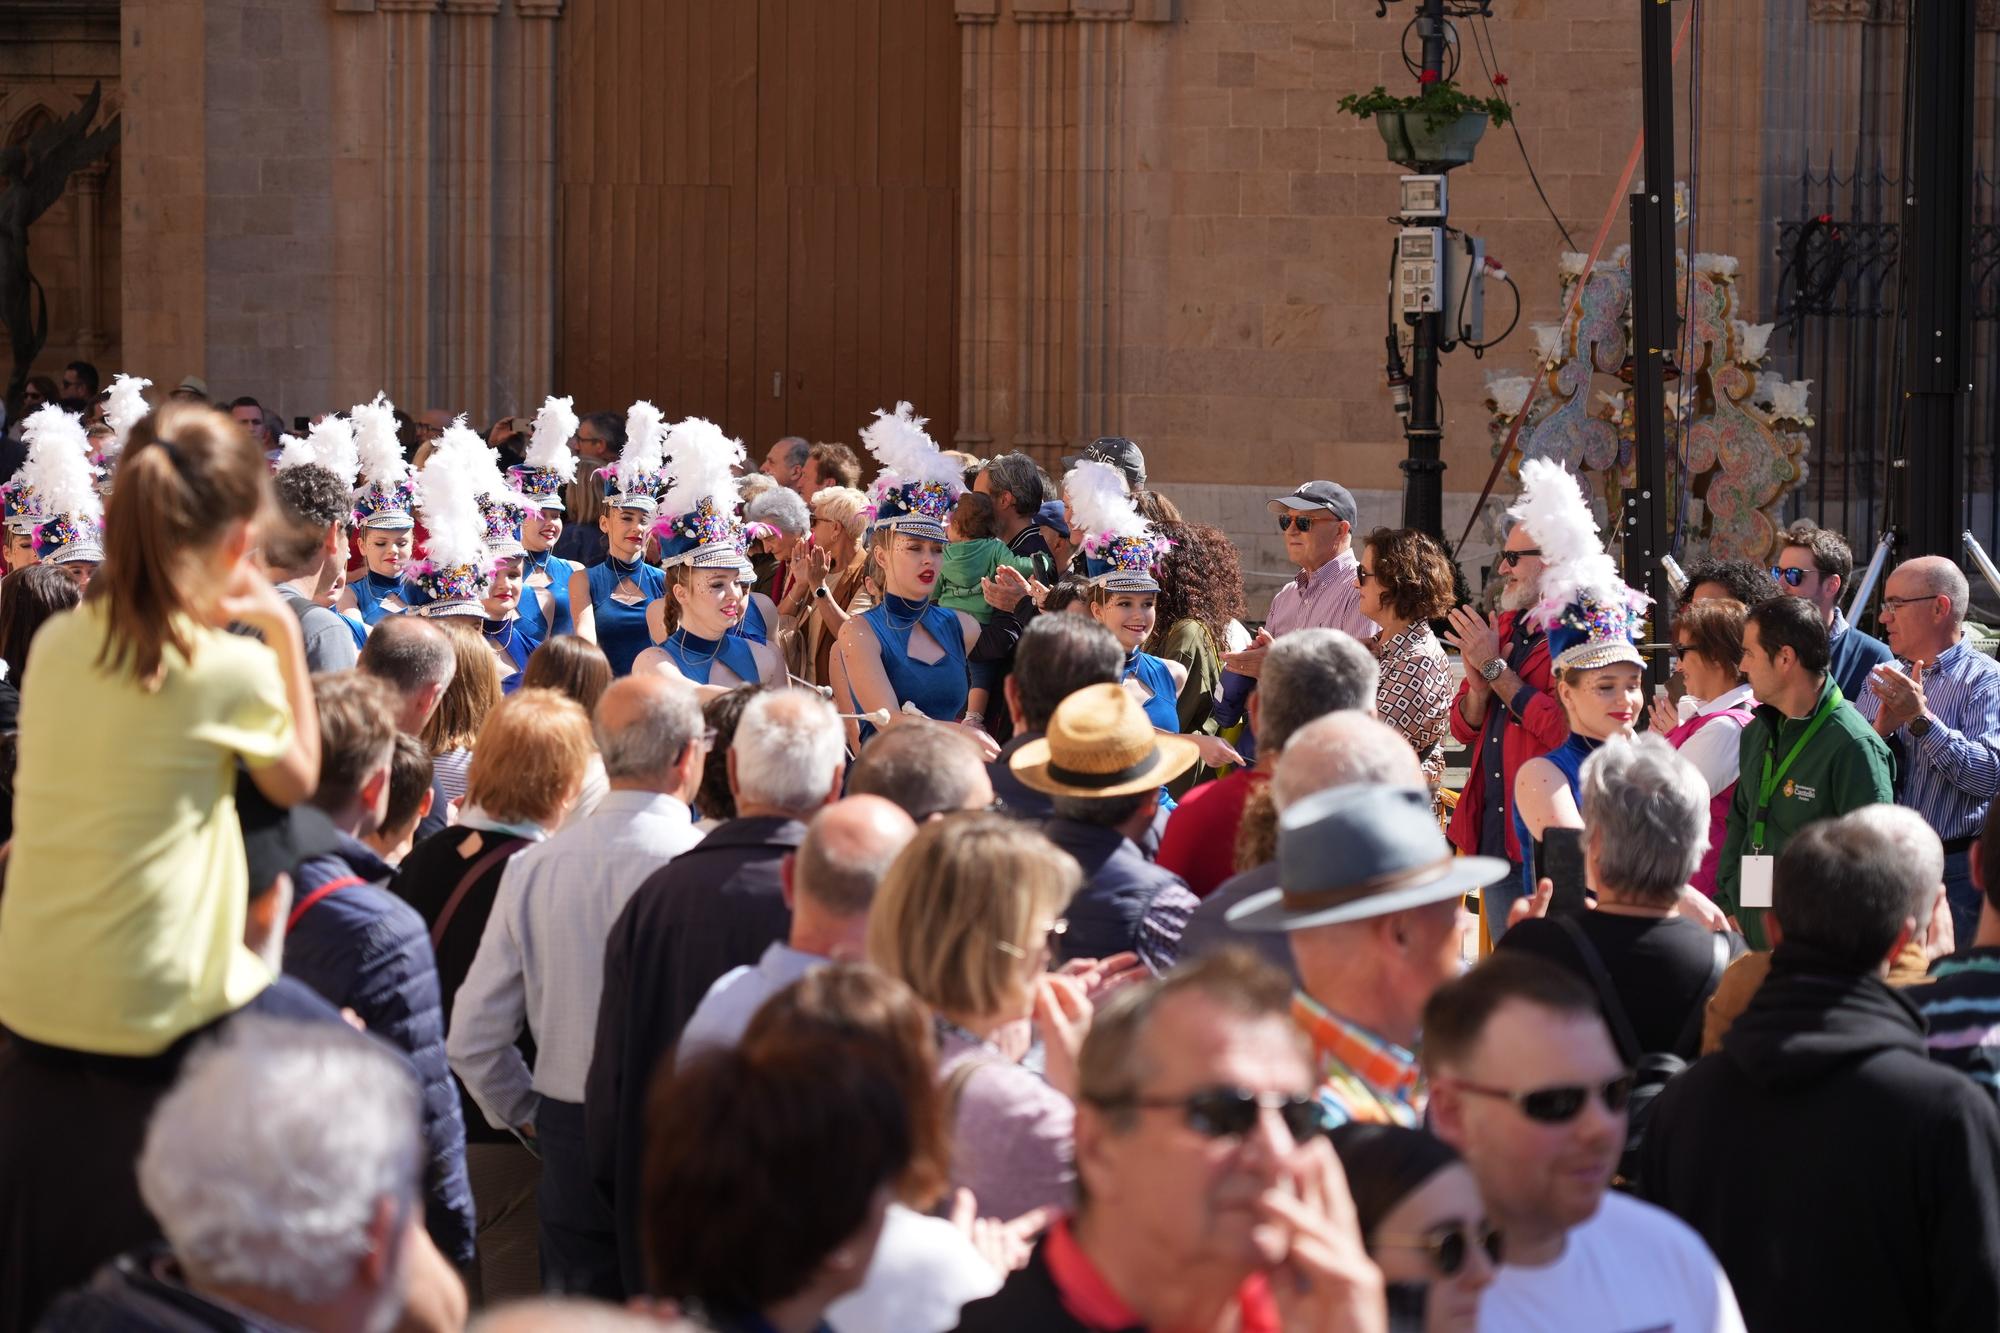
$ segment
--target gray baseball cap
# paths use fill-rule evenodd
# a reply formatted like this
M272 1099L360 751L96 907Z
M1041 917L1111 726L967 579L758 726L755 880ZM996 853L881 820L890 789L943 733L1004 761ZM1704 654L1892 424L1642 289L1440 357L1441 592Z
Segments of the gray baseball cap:
M1245 899L1226 913L1237 930L1253 932L1289 931L1374 917L1450 899L1507 877L1511 866L1500 858L1456 856L1439 827L1428 791L1372 785L1340 786L1302 798L1285 811L1279 821L1279 887Z

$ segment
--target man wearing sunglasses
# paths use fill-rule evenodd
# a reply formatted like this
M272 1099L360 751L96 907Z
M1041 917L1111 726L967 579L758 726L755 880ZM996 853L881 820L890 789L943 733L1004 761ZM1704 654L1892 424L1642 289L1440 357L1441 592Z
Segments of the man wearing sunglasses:
M1626 1140L1628 1103L1633 1083L1588 987L1566 970L1540 959L1499 952L1438 992L1424 1011L1424 1065L1432 1083L1431 1121L1434 1132L1458 1149L1476 1176L1491 1219L1503 1236L1502 1267L1481 1301L1481 1327L1525 1333L1583 1330L1672 1330L1676 1333L1741 1333L1745 1326L1727 1277L1696 1231L1660 1208L1608 1191ZM1718 1182L1736 1171L1735 1155L1718 1153L1700 1164ZM1818 1327L1874 1327L1836 1322Z
M1971 880L1969 857L2000 784L2000 663L1964 640L1962 628L1971 593L1964 573L1947 558L1927 555L1903 562L1887 578L1880 616L1897 660L1876 666L1855 706L1898 755L1898 801L1919 813L1944 843L1946 893L1957 938L1969 940L1977 930L1982 896Z
M1859 701L1872 668L1892 660L1889 645L1849 624L1838 604L1849 588L1854 560L1848 544L1837 534L1802 520L1785 531L1777 563L1769 572L1784 594L1801 598L1817 607L1828 631L1831 676L1847 701Z
M1339 629L1364 642L1376 632L1376 626L1361 614L1356 576L1358 563L1350 540L1358 512L1350 491L1331 481L1313 480L1266 504L1284 540L1286 555L1302 572L1274 595L1263 629L1250 648L1224 656L1225 667L1250 678L1259 676L1265 651L1273 640L1294 630L1312 627Z
M1382 1275L1367 1257L1344 1175L1320 1127L1304 1050L1285 1013L1290 989L1284 976L1238 951L1226 951L1175 971L1166 980L1129 987L1096 1015L1079 1057L1075 1142L1079 1208L1055 1224L998 1294L964 1307L958 1333L1181 1330L1354 1333L1386 1327Z
M1447 830L1451 843L1465 854L1504 858L1517 873L1493 887L1485 915L1495 940L1504 933L1510 905L1518 896L1519 870L1523 856L1515 830L1513 795L1518 771L1529 760L1562 746L1569 736L1568 719L1554 692L1546 634L1529 624L1525 612L1538 602L1545 560L1525 524L1516 523L1509 532L1495 565L1502 584L1498 616L1490 622L1472 606L1453 608L1445 641L1458 651L1466 674L1447 718L1452 737L1468 748L1468 779Z
M1699 1231L1726 1267L1753 1329L2000 1329L2000 1114L1987 1087L1928 1058L1918 1004L1927 986L1898 992L1885 982L1892 962L1924 924L1936 886L1911 873L1904 843L1869 814L1857 813L1802 829L1777 860L1773 915L1782 932L1767 978L1713 1052L1668 1083L1657 1099L1639 1156L1642 1190ZM1972 1042L1991 1039L1982 1026L1954 1034Z

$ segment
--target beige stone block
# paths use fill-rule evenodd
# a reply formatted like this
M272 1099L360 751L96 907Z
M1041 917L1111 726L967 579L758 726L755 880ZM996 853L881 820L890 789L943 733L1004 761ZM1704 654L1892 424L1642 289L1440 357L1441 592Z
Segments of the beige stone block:
M1290 346L1325 347L1331 344L1325 335L1327 306L1315 303L1294 302L1278 304L1266 304L1260 311L1262 346L1274 348Z
M1173 177L1173 196L1176 209L1194 215L1236 215L1239 210L1238 174L1230 172L1174 172Z
M1226 51L1215 54L1215 85L1224 88L1245 88L1253 86L1257 81L1257 58L1254 53L1243 51Z
M1352 174L1336 173L1300 172L1293 175L1291 185L1293 211L1300 214L1321 216L1352 215L1356 180Z
M1268 128L1261 131L1262 164L1265 169L1310 172L1315 171L1319 164L1319 130L1315 128Z
M1165 152L1157 154L1148 153L1135 142L1135 165L1142 169L1158 166L1185 171L1203 171L1214 166L1210 153L1211 134L1217 133L1206 128L1175 126L1166 131Z
M1246 215L1266 216L1288 214L1292 211L1291 174L1283 171L1260 171L1252 173L1244 173L1241 178L1241 211Z
M1337 109L1340 92L1316 88L1293 89L1286 93L1286 118L1283 123L1296 127L1339 127L1347 117Z
M1286 51L1282 52L1259 53L1255 57L1255 86L1262 88L1289 89L1301 89L1312 87L1313 64L1311 52Z
M1238 89L1230 92L1230 124L1240 126L1281 126L1287 123L1287 98L1298 94L1277 90L1255 89Z
M1175 91L1172 100L1172 114L1176 123L1187 126L1227 126L1233 124L1234 98L1240 95L1255 95L1244 91L1213 88L1183 88Z
M1588 18L1571 20L1568 49L1573 52L1612 52L1637 51L1639 43L1639 25L1625 17L1611 18Z
M1266 164L1262 159L1263 137L1271 131L1249 126L1216 129L1209 132L1209 165L1211 169L1235 172L1256 171Z

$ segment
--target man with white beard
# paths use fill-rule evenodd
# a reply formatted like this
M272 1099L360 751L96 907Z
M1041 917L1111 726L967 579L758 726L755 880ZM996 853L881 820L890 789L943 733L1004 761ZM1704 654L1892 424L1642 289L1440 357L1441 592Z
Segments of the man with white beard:
M1510 530L1496 563L1503 582L1499 616L1490 624L1473 606L1452 609L1446 641L1460 652L1466 673L1449 715L1451 735L1469 750L1467 782L1448 828L1449 839L1463 854L1504 857L1516 871L1510 879L1488 886L1481 895L1486 933L1495 941L1505 932L1509 906L1518 896L1523 853L1517 842L1512 814L1515 776L1522 764L1562 745L1569 735L1565 712L1554 697L1546 635L1528 623L1526 613L1538 601L1545 560L1526 526L1517 524Z

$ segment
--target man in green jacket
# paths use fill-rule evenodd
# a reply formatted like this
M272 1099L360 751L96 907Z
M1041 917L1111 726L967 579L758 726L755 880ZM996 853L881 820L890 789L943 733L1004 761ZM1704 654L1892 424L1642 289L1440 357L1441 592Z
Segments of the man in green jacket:
M1743 906L1746 858L1777 856L1800 827L1871 804L1893 802L1893 762L1886 743L1842 694L1828 672L1830 653L1827 627L1811 605L1796 598L1777 598L1749 609L1744 630L1742 667L1760 704L1741 735L1739 772L1718 870L1716 902L1725 912L1736 916L1752 949L1768 948L1763 909ZM1768 892L1770 861L1763 861L1763 884Z

